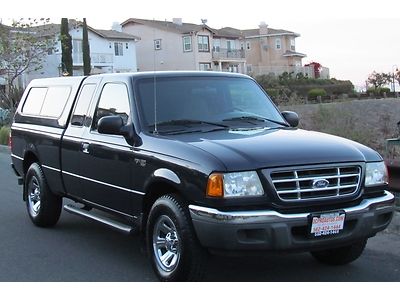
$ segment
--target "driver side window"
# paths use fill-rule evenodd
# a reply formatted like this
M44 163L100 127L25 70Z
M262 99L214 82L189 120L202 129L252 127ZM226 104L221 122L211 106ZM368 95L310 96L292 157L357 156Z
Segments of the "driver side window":
M123 120L125 126L130 120L130 113L129 98L127 86L123 83L108 83L104 85L94 116L92 127L93 130L97 130L97 126L98 122L102 117L106 116L110 116L114 115L121 116Z

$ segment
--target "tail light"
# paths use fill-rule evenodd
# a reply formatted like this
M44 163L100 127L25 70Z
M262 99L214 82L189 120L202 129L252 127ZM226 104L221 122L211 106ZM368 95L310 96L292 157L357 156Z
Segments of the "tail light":
M8 141L8 145L11 150L12 147L12 140L11 129L10 131Z

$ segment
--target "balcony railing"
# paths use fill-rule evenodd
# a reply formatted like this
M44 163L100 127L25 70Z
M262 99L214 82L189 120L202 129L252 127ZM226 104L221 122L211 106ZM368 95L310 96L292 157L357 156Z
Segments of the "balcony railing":
M91 61L91 65L94 66L107 66L111 64L113 64L113 60L114 58L113 54L105 53L91 53L90 55ZM79 66L83 65L83 57L82 53L73 53L73 62L74 66Z
M241 60L245 58L245 55L244 50L243 50L223 49L218 47L214 47L213 50L212 55L213 59L217 60L226 59Z
M93 66L97 66L101 67L108 66L112 65L114 62L114 58L113 54L107 53L91 53L90 55L91 61L91 65ZM83 54L81 53L74 53L72 54L73 64L75 66L83 66ZM57 56L58 57L58 61L61 61L61 53L58 53Z

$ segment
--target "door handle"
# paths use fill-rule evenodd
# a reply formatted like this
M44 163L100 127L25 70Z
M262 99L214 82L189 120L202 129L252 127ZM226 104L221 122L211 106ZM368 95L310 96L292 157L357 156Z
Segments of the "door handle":
M82 145L82 152L86 154L89 154L89 148L90 144L88 143L84 143L80 144Z

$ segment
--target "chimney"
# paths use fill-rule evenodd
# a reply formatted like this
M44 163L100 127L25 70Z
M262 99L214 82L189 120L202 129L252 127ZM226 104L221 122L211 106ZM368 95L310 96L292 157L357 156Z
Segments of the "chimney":
M112 25L112 30L120 32L122 32L122 27L119 22L113 22Z
M183 22L182 23L182 18L173 18L173 24L180 26L182 26Z
M264 35L268 34L268 26L265 21L261 21L263 22L260 22L259 29L260 35Z
M68 19L69 29L70 30L71 30L75 29L79 27L78 21L75 19Z

